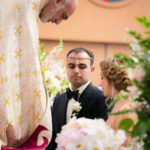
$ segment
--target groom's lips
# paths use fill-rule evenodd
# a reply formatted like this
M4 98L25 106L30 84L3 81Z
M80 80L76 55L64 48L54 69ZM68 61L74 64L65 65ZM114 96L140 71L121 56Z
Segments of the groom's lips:
M72 78L76 79L80 79L80 76L72 76Z

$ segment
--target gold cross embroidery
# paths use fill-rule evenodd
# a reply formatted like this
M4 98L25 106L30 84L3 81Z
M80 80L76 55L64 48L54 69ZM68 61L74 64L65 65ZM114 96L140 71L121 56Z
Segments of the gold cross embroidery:
M10 104L9 100L10 98L8 96L7 98L3 98L4 103L5 101L4 106L6 106L8 104Z
M0 35L0 39L2 39L2 35ZM0 31L0 34L2 34L2 31Z
M9 81L8 80L8 77L7 76L4 78L5 82Z
M19 93L16 94L17 98L16 100L18 101L21 100L22 94L22 93L17 94Z
M38 90L39 91L35 90L34 91L34 98L36 98L36 97L40 98L40 92L42 91Z
M1 84L5 83L4 82L4 78L1 78Z
M12 125L12 120L8 121L6 123L7 126Z
M5 54L2 54L0 57L0 64L3 60L4 63L5 59L4 58Z
M14 10L16 13L16 10L20 10L19 5L20 7L20 3L15 4L14 2L13 4Z
M38 120L39 122L40 118L40 113L38 111L34 116L34 120Z
M22 52L21 48L18 52L16 49L15 54L16 52L15 58L20 57L22 55L20 53Z
M7 82L8 81L8 77L6 76L5 78L1 78L1 80L0 80L3 85L4 81Z
M38 3L33 2L33 10L36 10L38 5Z
M15 74L16 80L17 78L22 76L22 75L21 71L20 73L17 73Z
M18 28L17 26L14 27L15 31L15 36L18 32L18 34L21 34L22 30L21 32L22 27L21 24Z
M34 70L33 73L35 76L41 73L39 72L41 71Z

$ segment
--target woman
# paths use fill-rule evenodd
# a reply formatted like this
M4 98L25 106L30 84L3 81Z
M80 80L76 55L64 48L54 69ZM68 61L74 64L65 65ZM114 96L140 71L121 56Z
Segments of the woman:
M100 62L101 78L101 84L104 94L104 96L110 97L114 99L119 93L122 90L127 91L127 87L131 84L130 80L127 75L127 72L116 67L114 63L110 60L104 60ZM137 119L137 117L135 113L131 113L129 114L114 115L110 115L108 118L107 123L108 124L115 130L117 130L119 125L120 121L126 118L131 118L134 122L135 123ZM125 109L128 109L130 105L130 101L129 99L125 99L125 100L118 101L113 107L111 112L114 113L121 111ZM127 134L127 141L126 139L125 145L127 145L129 144L131 140L129 136Z

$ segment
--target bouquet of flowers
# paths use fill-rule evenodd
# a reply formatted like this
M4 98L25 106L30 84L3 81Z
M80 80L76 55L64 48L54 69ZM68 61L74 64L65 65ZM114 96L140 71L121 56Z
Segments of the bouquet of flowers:
M58 56L61 51L63 47L63 43L62 40L60 40L59 45L53 48L53 50L49 51L44 51L44 47L45 46L41 45L40 50L40 54L42 65L44 72L45 80L46 84L46 88L47 88L50 101L51 107L53 104L54 97L62 93L66 90L67 87L69 87L70 83L68 79L67 80L66 70L64 66L62 61L58 59Z
M106 124L106 122L102 119L97 119L93 120L93 119L82 118L76 119L77 118L72 118L68 124L62 127L62 129L61 133L57 135L56 142L58 144L57 146L57 150L102 150L118 150L120 147L124 142L126 138L125 133L123 130L114 131L110 126Z

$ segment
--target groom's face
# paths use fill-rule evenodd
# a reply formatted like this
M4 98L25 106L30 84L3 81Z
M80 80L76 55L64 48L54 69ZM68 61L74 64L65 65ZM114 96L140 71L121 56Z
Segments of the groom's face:
M95 68L90 65L90 58L88 54L84 52L77 52L79 53L72 52L67 58L67 64L66 66L68 78L71 83L72 87L72 89L76 89L78 88L89 81L91 76L91 71L92 73L94 69Z

